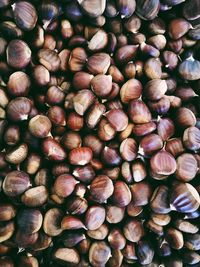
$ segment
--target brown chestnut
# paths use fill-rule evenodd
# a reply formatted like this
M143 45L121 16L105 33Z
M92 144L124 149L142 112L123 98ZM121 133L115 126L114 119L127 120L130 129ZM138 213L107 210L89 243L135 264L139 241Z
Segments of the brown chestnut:
M101 203L106 202L109 197L113 194L114 188L113 184L111 179L105 175L100 175L96 177L95 178L91 183L90 186L90 193L92 197L93 200L99 203Z
M51 122L47 116L41 115L36 115L35 117L31 118L31 120L29 122L29 129L32 135L39 138L44 138L48 136L50 132L52 126Z
M14 197L18 196L28 189L30 186L30 180L29 175L22 171L13 171L9 173L8 173L3 182L3 189L4 193L10 197Z

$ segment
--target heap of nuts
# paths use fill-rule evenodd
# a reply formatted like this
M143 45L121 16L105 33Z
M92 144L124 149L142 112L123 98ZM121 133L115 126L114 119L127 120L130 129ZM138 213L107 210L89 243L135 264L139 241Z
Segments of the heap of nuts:
M169 267L200 266L200 0L28 0L0 0L0 267L93 267L164 266Z

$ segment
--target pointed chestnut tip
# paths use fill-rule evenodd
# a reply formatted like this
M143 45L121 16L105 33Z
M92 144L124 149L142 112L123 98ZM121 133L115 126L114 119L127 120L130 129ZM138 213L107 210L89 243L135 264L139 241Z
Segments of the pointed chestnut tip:
M16 7L16 3L13 3L11 6L12 10L14 11Z

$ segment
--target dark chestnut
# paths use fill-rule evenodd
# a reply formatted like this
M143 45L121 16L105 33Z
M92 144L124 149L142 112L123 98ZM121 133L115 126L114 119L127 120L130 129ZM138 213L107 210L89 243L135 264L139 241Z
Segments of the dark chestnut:
M24 41L20 40L13 40L11 41L10 41L7 47L6 53L7 57L7 61L10 66L17 69L21 69L27 66L30 62L32 53L29 47Z
M12 5L13 13L15 21L19 28L20 28L23 30L28 31L32 30L35 26L38 18L37 13L35 8L30 2L24 1L18 1Z

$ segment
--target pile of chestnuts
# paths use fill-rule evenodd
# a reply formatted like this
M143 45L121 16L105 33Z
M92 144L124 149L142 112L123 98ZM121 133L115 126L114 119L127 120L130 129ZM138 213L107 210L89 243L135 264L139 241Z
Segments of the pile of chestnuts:
M130 266L167 267L200 266L200 0L0 0L0 267L126 267Z

